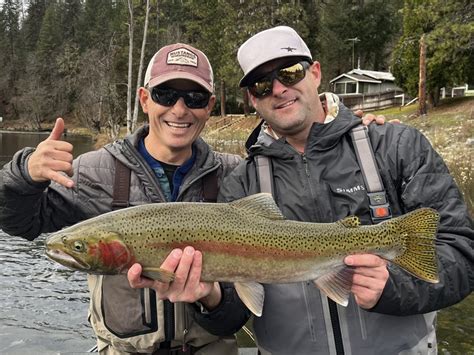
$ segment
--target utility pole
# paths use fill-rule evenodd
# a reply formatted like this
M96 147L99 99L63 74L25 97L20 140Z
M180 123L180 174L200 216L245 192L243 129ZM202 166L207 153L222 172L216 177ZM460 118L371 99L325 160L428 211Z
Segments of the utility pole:
M426 106L426 51L425 34L422 34L420 41L420 48L419 71L419 91L418 95L419 101L419 115L422 116L426 115L427 111Z
M358 37L356 37L352 38L346 39L346 41L351 41L352 43L352 68L353 70L355 68L354 63L355 65L354 56L354 52L355 44L356 42L360 42L360 38L359 40Z

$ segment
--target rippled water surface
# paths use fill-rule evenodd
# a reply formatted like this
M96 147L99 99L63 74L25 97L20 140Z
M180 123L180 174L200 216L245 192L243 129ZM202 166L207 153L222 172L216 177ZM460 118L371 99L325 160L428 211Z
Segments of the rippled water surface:
M13 353L18 354L60 352L85 351L93 346L95 341L87 320L88 296L85 274L70 271L58 264L51 261L44 255L43 236L32 242L16 237L11 237L0 231L0 261L2 266L0 270L0 298L1 302L0 321L0 354Z

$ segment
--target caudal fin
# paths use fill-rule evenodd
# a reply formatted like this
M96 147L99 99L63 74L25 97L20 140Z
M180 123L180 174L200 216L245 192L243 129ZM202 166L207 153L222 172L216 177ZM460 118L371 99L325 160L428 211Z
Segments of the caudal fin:
M439 220L439 214L434 210L430 208L421 208L388 222L400 233L404 236L405 252L401 255L396 257L393 262L415 276L430 283L436 283L440 280L438 278L437 261L435 243L437 228Z

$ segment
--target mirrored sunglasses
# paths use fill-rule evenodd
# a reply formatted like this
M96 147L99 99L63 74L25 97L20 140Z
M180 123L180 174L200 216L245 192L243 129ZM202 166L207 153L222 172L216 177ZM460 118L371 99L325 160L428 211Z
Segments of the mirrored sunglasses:
M208 105L211 95L210 93L206 91L184 90L180 90L163 86L157 86L152 88L151 92L151 96L154 102L163 106L169 107L175 105L178 100L182 97L186 106L191 109L200 109L204 108Z
M305 78L306 70L310 67L310 63L306 61L302 61L295 64L281 68L276 69L254 81L253 83L248 86L248 89L253 96L260 98L270 95L272 92L274 79L277 79L281 83L286 86L291 86L296 84Z

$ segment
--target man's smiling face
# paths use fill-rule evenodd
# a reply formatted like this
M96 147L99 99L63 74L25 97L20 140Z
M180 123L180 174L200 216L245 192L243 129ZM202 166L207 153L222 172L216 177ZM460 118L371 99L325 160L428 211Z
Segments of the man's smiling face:
M307 135L313 123L319 119L320 112L318 110L319 99L317 90L320 84L321 75L319 63L315 61L306 72L304 79L291 86L286 86L276 79L273 80L273 86L272 93L267 96L260 98L250 95L253 106L271 127L279 136L290 137L294 136ZM264 64L256 69L255 77L263 76L273 70L294 64L295 58L281 58Z
M209 103L206 107L197 109L192 109L186 106L184 100L181 96L174 105L167 107L154 102L149 91L145 89L141 89L141 101L144 112L148 114L150 129L147 139L147 149L152 145L155 150L168 151L178 155L183 154L186 156L190 155L192 143L196 140L206 124L215 101L215 96L211 96ZM204 90L201 86L191 80L177 79L165 83L167 87L184 91L191 90Z

